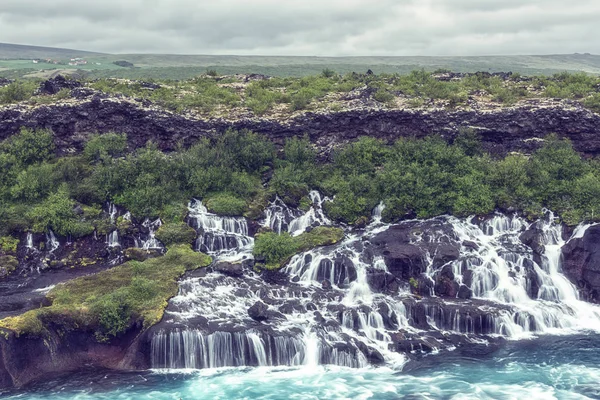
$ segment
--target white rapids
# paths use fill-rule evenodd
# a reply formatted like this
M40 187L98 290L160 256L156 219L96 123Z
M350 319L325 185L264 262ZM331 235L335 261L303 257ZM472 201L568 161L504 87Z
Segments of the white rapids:
M477 224L470 219L442 217L431 220L446 229L411 233L410 243L423 250L423 279L432 283L429 296L415 298L411 293L411 283L401 282L387 291L373 290L373 279L395 279L385 257L372 248L371 239L392 227L381 222L384 206L382 202L373 212L371 224L363 231L347 232L346 238L339 244L311 250L294 256L282 271L292 283L265 282L265 278L249 270L244 271L244 277L229 276L219 272L208 272L204 276L187 278L180 285L179 294L172 300L162 325L154 331L151 342L153 368L188 369L223 367L333 364L348 367L364 367L374 363L400 368L408 361L405 352L422 350L424 343L435 351L441 348L435 339L417 340L420 335L437 331L463 335L466 341L481 343L492 337L499 336L513 339L542 334L570 333L576 330L600 330L600 307L580 300L576 287L561 273L562 226L556 223L552 214L534 224L518 217L499 214ZM253 240L248 234L248 224L244 218L222 217L209 213L200 201L194 199L189 206L189 221L199 232L196 249L213 255L219 260L250 260ZM316 192L311 192L312 206L307 212L291 209L277 197L265 212L263 225L279 233L299 234L312 225L331 224L322 211L323 198ZM433 288L442 271L450 268L456 287L467 286L473 296L469 299L437 297ZM459 249L459 256L443 265L435 265L437 245L449 244ZM537 254L521 240L521 235L530 228L538 229L542 254ZM262 303L268 315L264 321L250 318L249 309ZM576 229L570 240L582 237L587 226ZM423 225L429 221L408 221L399 224Z

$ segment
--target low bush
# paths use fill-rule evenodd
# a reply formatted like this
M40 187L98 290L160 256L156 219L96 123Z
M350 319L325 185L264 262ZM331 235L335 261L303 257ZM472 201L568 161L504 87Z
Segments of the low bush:
M266 269L278 269L284 266L291 257L297 253L321 246L334 244L340 241L344 236L343 230L338 228L320 226L313 229L296 237L292 237L289 233L285 232L279 235L273 232L267 232L259 234L256 238L253 253L256 258L264 258Z
M160 227L156 233L156 238L166 246L170 247L175 244L191 244L197 236L196 231L185 223L181 222L182 223L168 223L164 224Z

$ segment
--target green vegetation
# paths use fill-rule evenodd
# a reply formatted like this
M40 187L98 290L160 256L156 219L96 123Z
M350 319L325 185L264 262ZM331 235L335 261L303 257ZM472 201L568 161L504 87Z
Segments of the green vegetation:
M141 322L146 329L161 320L168 299L177 294L177 281L185 272L209 265L211 261L210 257L201 253L194 252L189 245L171 246L164 256L143 261L130 261L122 265L100 273L76 279L60 285L55 288L48 294L48 298L52 301L52 305L30 311L20 316L6 318L0 321L0 327L17 333L38 335L44 332L47 323L64 330L89 329L96 332L96 337L102 341L107 340L124 332L136 323Z
M264 258L266 269L278 269L284 266L291 257L296 254L316 247L334 244L342 240L344 235L343 230L339 228L319 226L307 232L295 237L286 232L279 235L273 232L267 232L257 235L253 252L255 257Z
M178 244L191 244L196 237L196 231L188 225L182 222L178 223L169 223L162 225L156 233L156 238L169 248L173 245Z
M216 69L209 69L198 72L194 77L183 80L165 79L161 80L135 81L120 79L101 78L87 81L87 86L110 94L151 101L173 112L194 112L213 117L226 117L232 110L243 114L249 110L258 116L288 114L299 110L342 109L343 100L351 90L361 89L360 97L368 97L386 107L414 107L431 106L451 108L469 106L472 101L507 106L528 98L553 98L572 99L595 111L599 110L600 98L597 91L600 84L600 77L580 73L557 73L553 75L524 77L519 74L494 75L486 72L478 72L459 77L443 70L432 72L422 69L398 73L362 74L351 72L340 74L327 67L318 74L309 76L260 78L248 82L247 77L218 75ZM24 80L14 82L0 89L0 104L27 101L32 104L47 104L69 97L69 90L64 90L52 96L34 94L40 80Z
M50 228L60 235L82 236L90 233L96 228L100 234L116 229L109 221L100 219L101 206L108 200L124 207L138 217L159 217L168 223L181 223L187 211L185 204L192 198L203 198L210 210L227 215L243 215L256 198L264 199L265 188L261 185L261 174L273 164L275 150L273 144L250 132L227 132L213 140L203 139L191 147L169 155L162 153L153 143L126 155L127 141L125 135L107 134L91 137L81 155L55 158L52 133L45 131L30 131L25 129L0 144L0 235L5 235L30 229L39 233ZM127 230L128 221L116 221L119 230Z
M0 236L16 235L28 230L42 232L51 229L60 235L84 236L96 230L101 234L117 229L127 231L130 222L120 220L113 224L101 217L101 206L109 200L132 212L136 218L159 217L167 224L163 229L169 243L187 242L187 233L175 231L183 222L189 198L202 198L210 211L223 215L258 217L270 198L277 193L288 205L308 208L308 190L317 189L334 200L323 204L330 219L361 226L369 217L372 209L381 201L386 204L383 219L390 221L411 217L426 218L442 214L462 216L488 213L496 209L521 211L533 217L540 214L543 208L549 208L560 214L567 223L573 224L583 220L597 220L600 207L600 164L595 160L583 160L572 148L569 142L550 135L540 150L529 156L512 154L503 159L495 159L481 150L477 135L470 131L461 132L450 144L438 137L429 137L423 140L401 139L390 145L372 138L364 137L333 152L331 162L318 164L315 150L306 138L288 140L281 154L276 157L274 145L255 133L230 131L212 140L204 139L189 148L166 154L150 144L128 154L125 135L111 134L92 136L81 155L55 158L51 132L25 130L0 144ZM266 186L261 183L263 176L272 176Z
M0 237L0 250L6 253L16 253L18 244L19 244L20 240L11 236L2 236L4 237Z

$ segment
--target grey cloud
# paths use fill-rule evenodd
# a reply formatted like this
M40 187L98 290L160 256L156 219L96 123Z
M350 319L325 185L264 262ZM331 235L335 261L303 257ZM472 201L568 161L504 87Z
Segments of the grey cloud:
M447 55L526 54L587 52L600 53L600 43L596 26L600 16L600 1L582 0L570 3L556 0L395 0L223 0L219 1L193 0L53 0L2 0L0 6L0 42L20 43L73 48L116 53L132 52L199 54L324 55Z

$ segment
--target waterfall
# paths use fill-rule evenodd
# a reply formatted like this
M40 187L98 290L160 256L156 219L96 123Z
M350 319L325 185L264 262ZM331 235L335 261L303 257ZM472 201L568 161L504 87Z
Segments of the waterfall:
M107 239L106 242L108 246L108 247L112 248L121 246L119 239L118 231L116 230L107 235Z
M188 205L189 213L189 218L194 228L199 231L199 236L196 242L196 250L208 253L213 255L218 254L231 254L251 251L254 242L253 238L249 236L249 230L247 220L242 217L225 217L210 213L201 201L193 199Z
M48 230L46 234L46 248L49 253L53 253L55 251L60 247L60 243L59 242L55 236L54 232L52 230Z
M145 239L140 238L138 242L136 239L136 247L141 248L145 250L163 250L164 246L156 239L155 234L158 229L162 225L162 221L159 219L151 222L147 217L142 225L148 229L148 233Z
M326 197L324 199L318 191L310 191L309 196L311 203L309 209L304 213L298 210L289 207L277 196L265 210L265 218L262 223L263 226L268 228L279 234L283 232L288 232L293 236L297 236L305 232L308 227L319 225L330 225L331 221L326 216L323 210L323 203L331 200Z
M382 220L382 213L386 206L383 202L380 202L378 206L373 210L372 215L372 223L376 224L380 224Z
M404 351L434 351L444 348L440 338L459 336L467 342L483 343L497 336L513 339L539 334L566 332L573 329L600 329L600 308L580 300L575 286L561 273L560 254L564 241L552 214L533 224L520 217L497 214L486 220L448 217L400 222L397 226L383 224L380 218L385 205L381 203L373 210L371 223L363 230L348 231L344 240L336 245L317 248L295 255L281 272L268 279L248 270L241 276L209 271L202 277L185 278L165 314L164 322L151 337L153 368L188 369L234 366L322 365L331 364L349 367L362 367L380 362L399 369L407 362ZM245 219L219 216L209 213L199 200L190 202L190 223L201 234L196 247L221 257L247 255L253 246ZM399 239L423 253L418 285L424 284L420 297L412 295L413 286L404 275L400 251L397 264L388 263L387 247L380 248L376 237L390 228L401 228ZM313 192L314 205L306 214L289 208L277 197L270 205L263 224L277 232L298 232L310 219L308 214L318 217L323 200ZM448 292L442 297L437 297L440 279L456 288L470 290L468 300ZM535 251L520 239L526 230L542 244ZM255 318L249 310L261 303L261 318ZM587 226L581 225L571 238L582 237ZM453 248L444 258L439 249ZM427 331L441 331L428 337Z
M324 202L330 200L328 197L322 198L318 191L312 191L308 194L311 200L311 207L307 212L297 218L296 218L289 223L288 232L295 236L299 235L305 232L306 228L315 225L330 225L331 221L326 217L322 208Z
M301 211L288 207L277 195L265 210L265 219L262 224L264 226L279 234L283 232L287 232L289 227L290 222L302 215Z
M118 210L115 204L113 203L108 203L107 206L109 216L111 223L111 224L115 224L118 214Z
M28 250L32 250L34 249L33 242L33 234L30 232L27 233L26 242L26 247Z
M532 251L520 241L519 235L531 226L522 218L497 215L479 227L467 221L451 217L448 218L460 240L478 244L476 248L463 248L465 258L453 262L453 271L469 270L473 272L471 287L475 298L490 300L502 306L497 313L490 313L488 317L493 319L483 324L487 333L495 333L500 335L518 337L529 332L551 332L557 329L574 328L589 328L600 329L600 309L596 306L579 300L577 289L561 272L560 267L561 248L564 244L561 234L561 226L555 222L553 213L548 213L547 218L539 220L534 224L542 231L541 239L545 250L540 264L536 263ZM435 325L449 331L448 321L443 321L438 318ZM468 323L460 319L465 317L455 316L460 320L458 324L463 327ZM434 273L428 268L428 275L433 281ZM460 285L462 277L458 274L455 279Z

